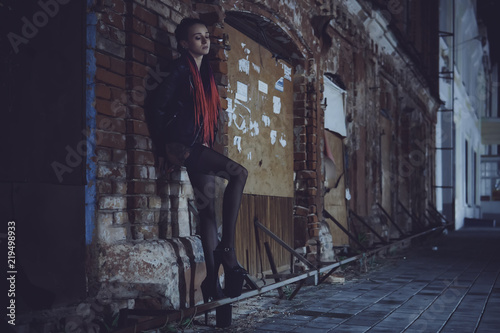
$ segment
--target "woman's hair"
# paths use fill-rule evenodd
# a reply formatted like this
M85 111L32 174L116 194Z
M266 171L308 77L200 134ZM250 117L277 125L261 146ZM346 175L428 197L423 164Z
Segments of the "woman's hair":
M212 147L217 129L218 114L220 109L220 99L208 58L203 57L199 71L194 60L187 50L182 47L180 41L187 41L189 37L188 34L191 27L197 24L206 25L203 21L193 18L185 18L180 22L175 31L175 35L177 42L177 46L178 50L185 58L189 67L193 83L193 92L194 104L195 122L196 126L201 126L202 130L201 134L203 143L207 143Z
M204 22L198 19L194 18L184 18L178 25L175 31L175 35L177 43L177 48L180 52L184 51L180 43L181 40L187 41L189 36L188 37L189 28L197 24L206 25Z

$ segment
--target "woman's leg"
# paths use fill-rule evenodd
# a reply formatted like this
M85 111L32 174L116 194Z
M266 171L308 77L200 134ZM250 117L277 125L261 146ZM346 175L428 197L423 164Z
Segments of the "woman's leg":
M207 147L202 146L195 148L192 155L186 161L186 165L191 178L191 173L213 175L227 179L228 183L224 193L223 204L223 231L220 246L227 248L234 248L235 233L235 229L242 196L248 173L244 167L221 154ZM213 201L215 195L213 187L208 186L202 191L206 202ZM229 266L237 266L236 256L233 255L226 259Z
M215 277L216 272L215 272L213 252L218 244L217 227L217 222L215 216L215 207L214 209L215 196L213 195L215 187L215 176L194 172L188 170L189 177L195 193L195 201L200 221L200 234L204 253L207 276L209 280ZM215 281L208 281L212 284L215 286Z

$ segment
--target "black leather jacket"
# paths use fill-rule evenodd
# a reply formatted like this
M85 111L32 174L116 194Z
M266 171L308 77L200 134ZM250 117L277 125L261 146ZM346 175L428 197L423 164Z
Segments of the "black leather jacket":
M181 57L173 62L170 73L148 97L146 105L146 111L149 117L149 127L152 138L159 156L164 156L164 148L166 143L180 143L186 146L190 147L197 141L200 134L201 128L196 128L194 118L194 101L192 93L192 79L186 57Z

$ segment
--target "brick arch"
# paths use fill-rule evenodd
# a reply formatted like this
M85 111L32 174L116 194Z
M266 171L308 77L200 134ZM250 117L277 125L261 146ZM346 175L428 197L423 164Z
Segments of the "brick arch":
M262 23L265 30L267 27L267 31L274 30L284 39L292 51L296 52L297 55L296 60L303 61L312 57L314 53L312 49L312 40L308 41L303 37L305 33L300 31L300 25L290 21L290 16L283 12L283 1L269 1L265 4L253 3L249 1L235 2L237 1L228 1L221 5L225 13L225 22L232 17L237 17L241 20L249 21L254 20ZM277 42L283 42L282 38Z
M304 54L297 45L293 37L284 30L272 20L267 17L248 12L240 11L227 11L225 21L255 41L268 49L274 56L291 62L304 60L305 56Z

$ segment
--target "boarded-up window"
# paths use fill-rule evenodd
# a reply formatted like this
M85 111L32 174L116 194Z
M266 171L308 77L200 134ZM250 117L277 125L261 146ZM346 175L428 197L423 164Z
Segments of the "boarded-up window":
M228 104L227 113L229 117L228 123L229 145L228 153L229 157L246 167L249 171L249 176L244 193L253 194L286 197L293 197L293 100L292 69L291 65L281 60L276 60L268 50L228 25L226 29L229 34L231 43L231 53L228 61L229 71Z

